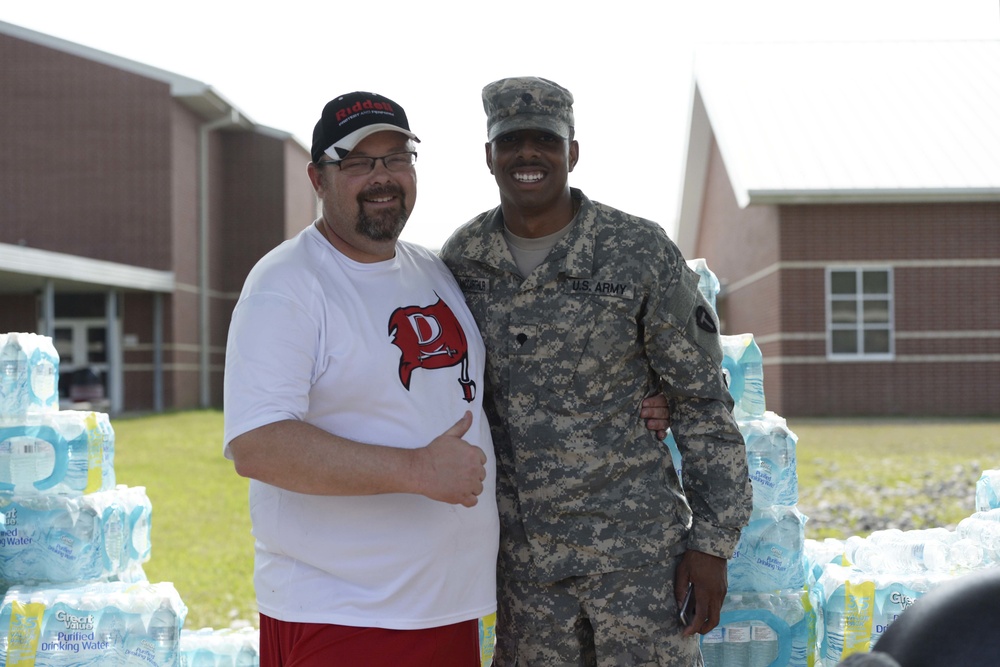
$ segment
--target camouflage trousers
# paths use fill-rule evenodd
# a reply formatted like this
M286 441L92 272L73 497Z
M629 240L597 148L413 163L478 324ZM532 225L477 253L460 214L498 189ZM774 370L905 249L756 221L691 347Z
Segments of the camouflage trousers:
M610 573L570 578L549 584L511 580L500 574L498 586L498 610L494 667L702 667L698 636L684 638L679 620L673 582L676 562Z

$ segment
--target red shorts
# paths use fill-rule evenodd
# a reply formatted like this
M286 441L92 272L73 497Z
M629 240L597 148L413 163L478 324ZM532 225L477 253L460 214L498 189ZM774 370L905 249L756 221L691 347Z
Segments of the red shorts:
M399 630L310 623L283 622L260 613L260 667L480 667L479 627L477 619L446 626L417 630Z

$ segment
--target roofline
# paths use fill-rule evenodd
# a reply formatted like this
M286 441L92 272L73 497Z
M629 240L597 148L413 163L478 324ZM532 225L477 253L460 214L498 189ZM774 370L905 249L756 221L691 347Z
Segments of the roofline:
M176 282L173 271L163 271L34 248L0 243L0 271L21 274L42 279L51 279L74 283L98 285L133 290L169 293L175 291Z
M237 122L231 124L280 140L292 140L308 151L307 147L292 132L258 124L213 87L201 81L104 51L0 20L0 33L141 76L167 84L170 88L170 93L177 101L209 122L224 118L238 118Z
M766 190L760 189L745 191L748 205L759 204L836 204L859 203L940 203L985 202L1000 202L1000 188L992 187L982 188L921 188L875 189Z
M688 126L685 136L686 144L682 152L683 164L679 202L675 226L676 243L684 256L689 259L694 258L707 183L711 146L714 139L714 130L709 119L696 79L692 79Z
M0 21L0 33L39 45L167 84L170 88L171 95L190 108L209 120L219 117L230 115L230 110L236 110L242 118L248 122L250 127L257 127L255 123L220 93L204 82L159 68L74 42L9 23Z

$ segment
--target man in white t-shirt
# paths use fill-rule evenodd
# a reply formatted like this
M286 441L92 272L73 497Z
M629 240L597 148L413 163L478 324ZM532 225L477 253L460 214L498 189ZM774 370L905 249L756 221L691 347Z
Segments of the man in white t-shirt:
M379 95L357 91L328 102L315 129L308 174L323 209L316 223L265 255L249 274L232 318L227 349L225 379L225 453L240 475L250 478L249 500L255 541L255 586L260 614L261 666L401 665L479 667L479 619L495 612L495 573L498 533L493 445L481 401L486 350L457 282L432 252L398 239L416 197L414 136L401 106Z

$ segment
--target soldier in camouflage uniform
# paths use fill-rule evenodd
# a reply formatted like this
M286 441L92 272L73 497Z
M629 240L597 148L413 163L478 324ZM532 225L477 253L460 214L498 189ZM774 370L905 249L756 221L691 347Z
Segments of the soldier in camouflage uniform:
M573 137L572 94L551 81L531 77L499 80L484 87L483 100L488 119L487 163L499 186L501 205L460 227L441 252L462 287L487 346L486 400L497 456L497 487L501 526L497 666L624 665L701 665L697 636L717 626L726 587L726 563L750 514L751 494L743 440L731 412L733 405L721 372L722 355L715 314L698 291L698 278L659 225L592 201L567 183L580 151ZM671 411L672 429L683 458L683 489L666 448L635 417L640 400L661 390L666 394ZM698 606L687 628L678 622L678 605L690 582Z

